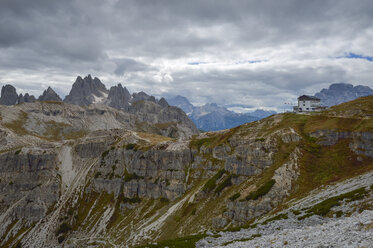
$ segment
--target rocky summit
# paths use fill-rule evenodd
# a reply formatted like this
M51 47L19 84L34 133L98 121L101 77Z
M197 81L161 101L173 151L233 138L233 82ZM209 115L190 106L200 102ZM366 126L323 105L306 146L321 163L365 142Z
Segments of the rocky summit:
M131 96L128 112L103 104L75 105L54 101L40 101L9 106L0 104L0 247L284 247L339 247L343 246L370 247L373 234L373 96L364 97L331 108L325 111L309 114L284 113L222 131L198 133L181 108L167 106L166 101L154 99L141 93Z
M44 91L42 95L40 96L39 96L38 100L41 101L56 101L61 102L62 100L56 92L50 87L48 87L48 89Z
M6 85L2 87L0 100L0 104L7 105L13 105L17 103L18 99L18 94L16 93L16 89L11 85Z
M19 103L32 102L36 101L36 98L32 95L30 95L27 93L26 92L24 96L22 93L18 95L14 86L10 85L6 85L2 87L0 100L0 104L3 105L14 105Z
M319 98L321 100L321 104L325 106L331 106L339 104L345 102L353 100L360 97L371 95L373 94L373 89L367 86L364 86L360 85L354 86L351 84L342 83L339 83L335 84L331 84L328 89L323 89L319 92L314 95Z
M83 105L85 106L94 103L102 102L107 96L108 92L104 84L96 77L92 79L91 74L83 78L78 76L72 87L70 93L65 97L64 102L77 105Z

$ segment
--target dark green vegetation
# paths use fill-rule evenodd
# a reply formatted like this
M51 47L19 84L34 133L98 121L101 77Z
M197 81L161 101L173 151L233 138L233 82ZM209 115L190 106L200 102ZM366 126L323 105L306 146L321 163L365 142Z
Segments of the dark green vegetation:
M136 144L130 143L126 145L125 148L125 149L130 150L135 150L135 152L138 148L138 146Z
M198 234L200 235L196 235L179 238L174 239L170 240L161 241L156 244L150 244L136 247L139 248L166 248L164 247L173 248L195 248L195 243L207 236L204 234Z
M233 243L238 242L242 242L249 241L262 236L261 234L253 234L251 237L247 238L240 239L238 240L234 240L224 243L223 246L226 246Z
M309 214L321 215L323 216L327 215L332 207L339 206L343 200L348 201L346 202L355 201L363 198L367 193L366 189L363 187L353 191L336 196L325 200L317 204L311 208L307 210L308 215Z
M298 220L302 220L309 217L313 215L328 216L331 211L332 207L340 206L342 201L350 202L362 199L366 196L368 192L365 188L366 187L362 187L355 190L333 197L327 199L321 202L306 210L306 214L303 215L299 217L298 216ZM339 217L343 215L343 211L337 211L336 213L336 217Z
M270 222L278 220L287 219L288 219L288 214L286 213L282 214L280 214L268 219L261 224L264 225L265 225L269 223Z
M65 234L71 230L72 228L68 223L64 222L59 226L59 227L56 232L56 236L58 236L60 234Z
M267 194L273 186L274 185L276 181L273 179L270 180L260 187L254 192L251 192L246 198L246 200L257 200L258 198L263 196Z
M230 174L229 176L225 178L223 182L216 187L215 192L217 194L219 194L223 189L232 185L231 179L232 177Z
M230 201L234 201L240 197L242 195L239 193L240 192L236 193L230 197L229 198Z
M229 130L229 131L222 134L218 133L208 133L209 137L205 138L197 139L192 139L190 142L189 146L194 149L200 151L201 147L203 146L207 148L211 148L224 144L228 144L229 146L229 138L233 135L239 130L241 126L239 126Z
M223 168L222 170L220 170L212 177L207 181L203 188L203 190L208 192L213 190L214 188L215 190L216 185L216 181L222 177L226 172Z

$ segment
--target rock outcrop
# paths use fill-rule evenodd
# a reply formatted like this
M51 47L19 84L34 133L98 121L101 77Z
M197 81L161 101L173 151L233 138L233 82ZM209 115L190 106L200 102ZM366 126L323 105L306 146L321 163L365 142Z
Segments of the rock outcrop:
M41 101L56 101L61 102L62 100L56 92L50 87L48 87L48 89L44 91L42 95L39 96L38 100Z
M126 87L124 87L120 84L116 85L118 86L114 86L110 88L108 95L107 101L109 106L114 108L119 109L126 111L128 111L129 107L129 103L131 99L131 96L129 92Z
M23 94L20 94L18 98L18 103L22 103L27 102L25 103L31 102L35 102L36 100L36 99L33 95L29 95L27 92L23 97Z
M69 94L65 97L64 102L77 105L86 106L95 103L102 102L106 99L108 92L104 84L96 77L92 79L91 75L87 75L83 80L79 75L73 85L71 90Z
M0 104L5 105L13 105L17 103L18 101L18 95L16 92L16 88L11 85L8 84L8 85L3 86L1 91Z

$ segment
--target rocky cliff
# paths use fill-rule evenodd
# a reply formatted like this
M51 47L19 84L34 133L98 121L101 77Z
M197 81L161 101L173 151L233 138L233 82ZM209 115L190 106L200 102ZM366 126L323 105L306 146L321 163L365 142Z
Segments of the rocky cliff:
M316 215L333 217L336 212L332 205L321 212L316 208L321 198L308 198L315 190L337 183L344 185L345 180L370 173L373 169L373 97L366 97L334 107L327 111L308 115L300 115L289 113L276 115L228 130L196 134L190 138L179 133L193 130L179 124L187 120L172 124L161 124L152 122L172 118L178 120L180 110L155 101L141 100L131 103L132 112L125 112L103 105L92 105L85 107L54 102L40 102L10 106L0 106L1 119L0 126L0 185L0 220L4 223L0 229L1 247L82 247L107 246L132 247L148 243L147 247L179 247L181 243L193 248L198 240L200 246L226 245L238 239L241 231L236 236L214 233L214 230L236 231L258 221L269 223L277 219L285 219L285 210L292 206L292 202L303 200L308 203L293 209L303 217L299 221L304 224ZM359 199L370 199L368 185L373 182L369 176ZM371 208L370 201L366 200L365 209Z

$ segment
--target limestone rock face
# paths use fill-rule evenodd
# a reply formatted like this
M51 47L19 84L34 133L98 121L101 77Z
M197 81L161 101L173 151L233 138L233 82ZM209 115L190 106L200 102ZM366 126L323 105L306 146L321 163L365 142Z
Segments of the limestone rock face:
M124 87L120 84L116 85L118 86L114 86L110 88L108 96L108 105L114 108L123 110L128 111L129 103L131 96L129 92L126 87Z
M87 75L84 79L79 76L77 78L71 89L70 94L65 97L64 102L72 104L85 106L90 104L104 101L106 97L108 92L104 84L96 77L92 79L91 75Z
M349 148L356 154L360 155L364 155L368 157L373 157L373 147L372 143L373 139L373 134L370 132L355 132L345 131L323 130L319 130L310 134L311 136L316 137L320 139L319 144L328 146L335 145L338 141L342 139L346 139L350 140L349 144Z
M39 96L38 100L41 101L56 101L61 102L62 100L56 92L50 87L48 87L48 89L44 91L42 95L40 96Z
M189 149L178 150L178 152L160 149L151 149L148 151L135 151L131 149L123 148L104 151L105 156L101 158L100 166L97 170L97 177L94 182L93 186L95 191L99 191L104 190L109 193L114 193L115 195L122 194L127 198L133 198L137 197L144 198L152 198L157 199L162 197L168 199L173 200L183 195L187 189L185 183L185 166L191 162L191 153Z
M16 93L16 89L11 85L8 84L8 85L3 86L1 91L0 104L7 105L13 105L17 103L18 99L18 94Z
M50 150L49 151L40 149L27 148L5 153L0 155L0 176L1 180L0 185L0 212L4 212L13 206L14 215L10 218L19 219L23 218L30 223L38 221L44 217L48 208L57 202L59 195L59 182L56 169L58 161L57 154Z

